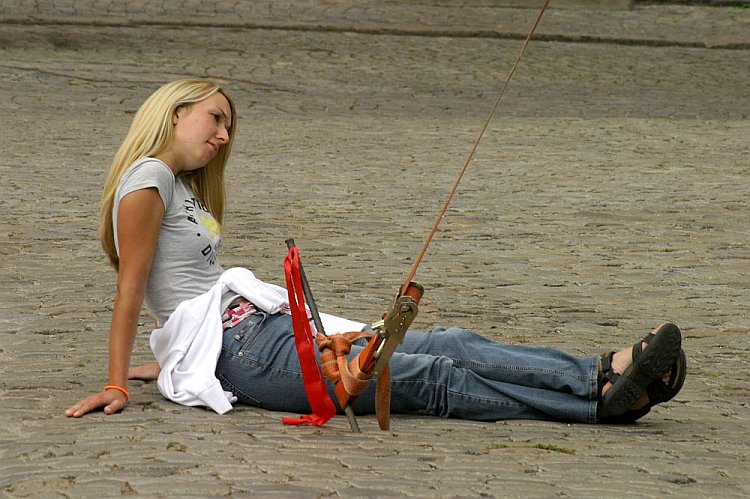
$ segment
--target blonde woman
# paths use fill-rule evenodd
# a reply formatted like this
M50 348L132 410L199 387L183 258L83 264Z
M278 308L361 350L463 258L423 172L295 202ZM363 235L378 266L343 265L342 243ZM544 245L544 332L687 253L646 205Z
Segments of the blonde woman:
M300 413L311 411L305 392L284 289L258 280L246 269L223 270L216 259L221 239L225 199L224 170L231 149L236 119L235 106L226 91L208 80L178 80L156 90L140 108L114 160L102 196L100 235L105 252L119 275L110 331L109 377L102 389L66 409L67 416L80 417L99 408L109 415L124 409L129 399L128 379L158 379L159 390L170 399L186 405L206 405L223 414L237 401L266 409ZM678 326L666 322L630 348L581 359L558 350L499 344L461 328L436 328L426 333L409 332L391 361L392 411L491 421L516 418L582 422L632 422L649 412L650 408L675 396L684 383L686 362ZM145 304L160 326L151 336L151 346L159 362L129 369L141 307ZM354 403L355 413L374 414L374 389L371 385ZM357 329L365 325L331 317ZM363 341L353 347L351 356L362 351Z
M102 195L100 236L104 250L117 272L117 288L110 332L108 388L81 401L67 413L76 416L102 406L107 415L123 409L129 395L126 391L129 363L143 301L161 326L179 302L204 292L217 280L223 271L215 259L219 246L225 204L224 171L230 152L234 133L235 113L233 101L221 88L210 82L198 80L181 80L165 85L148 98L136 115L125 139L115 157ZM150 378L159 367L152 365L135 373Z

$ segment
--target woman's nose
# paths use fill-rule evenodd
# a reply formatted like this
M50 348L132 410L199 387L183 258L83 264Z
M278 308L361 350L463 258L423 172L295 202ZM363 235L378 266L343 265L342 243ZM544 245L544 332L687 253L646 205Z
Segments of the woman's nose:
M229 139L229 134L228 130L224 127L221 127L217 135L217 136L223 143L227 143Z

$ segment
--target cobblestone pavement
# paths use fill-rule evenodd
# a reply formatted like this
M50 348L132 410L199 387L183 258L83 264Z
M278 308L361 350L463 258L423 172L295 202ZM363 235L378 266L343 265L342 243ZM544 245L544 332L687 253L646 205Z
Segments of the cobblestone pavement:
M372 320L379 316L406 275L514 59L536 11L492 7L492 2L403 1L199 2L1 0L0 5L0 214L0 490L5 497L214 496L663 497L745 497L750 493L749 452L750 191L750 11L736 8L637 5L632 11L549 10L416 277L427 288L417 326L462 324L501 341L558 347L583 355L628 345L665 319L683 327L690 375L678 399L658 407L637 425L615 426L523 421L484 423L395 415L391 432L380 432L373 417L359 419L365 433L353 437L343 416L319 429L281 426L281 414L241 406L225 416L164 401L154 384L132 383L132 403L120 415L66 419L62 410L105 382L108 327L115 281L96 242L98 197L109 162L140 102L161 83L184 75L221 79L237 100L240 123L230 173L230 203L222 264L248 266L268 281L281 282L285 237L296 239L322 309L352 318ZM148 362L149 318L144 314L133 362Z

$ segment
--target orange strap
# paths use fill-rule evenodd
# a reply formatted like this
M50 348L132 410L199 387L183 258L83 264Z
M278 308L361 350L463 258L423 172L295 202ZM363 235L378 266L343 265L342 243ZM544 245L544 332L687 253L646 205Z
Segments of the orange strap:
M372 371L367 373L360 370L359 355L349 361L346 356L351 352L351 343L362 338L370 338L373 334L364 332L351 332L329 336L317 334L316 341L321 354L322 369L325 374L336 386L336 391L340 405L344 407L361 394L368 387L373 375ZM377 381L375 407L378 423L381 430L389 431L390 423L390 371L388 367L381 372ZM343 388L343 398L339 388Z

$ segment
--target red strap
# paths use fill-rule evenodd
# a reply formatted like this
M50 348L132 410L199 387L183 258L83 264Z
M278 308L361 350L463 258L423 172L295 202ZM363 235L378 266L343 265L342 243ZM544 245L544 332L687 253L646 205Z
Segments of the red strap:
M304 385L309 404L313 413L296 418L286 417L282 419L283 424L290 425L296 425L311 424L317 426L322 426L336 414L336 408L327 391L325 379L317 362L315 354L315 342L306 313L303 288L300 273L299 255L297 247L291 247L284 263L288 295L292 318L296 347L300 362Z

